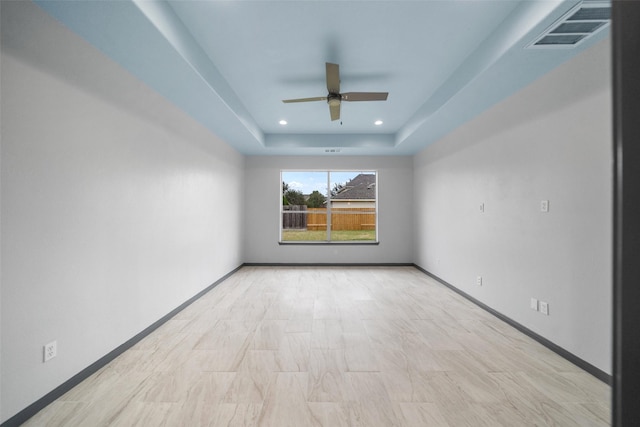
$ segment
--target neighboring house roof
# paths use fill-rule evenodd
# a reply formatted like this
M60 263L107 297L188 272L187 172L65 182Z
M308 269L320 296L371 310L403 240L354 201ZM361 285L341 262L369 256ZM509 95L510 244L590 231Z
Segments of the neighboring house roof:
M375 200L376 196L376 191L375 186L376 178L375 174L359 174L346 184L340 192L336 195L332 196L332 200L352 200L356 199L367 200Z

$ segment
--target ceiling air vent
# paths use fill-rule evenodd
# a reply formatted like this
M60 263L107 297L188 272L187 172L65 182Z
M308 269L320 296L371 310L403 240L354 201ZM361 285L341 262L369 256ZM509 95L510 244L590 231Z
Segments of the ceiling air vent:
M527 46L529 48L571 48L575 47L588 38L608 26L610 22L611 11L611 7L609 3L592 2L586 2L578 5L572 9L543 33L536 38L534 42Z

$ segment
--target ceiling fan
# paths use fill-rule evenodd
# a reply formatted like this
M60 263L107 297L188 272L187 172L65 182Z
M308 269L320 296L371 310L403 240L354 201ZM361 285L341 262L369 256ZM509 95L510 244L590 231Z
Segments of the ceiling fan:
M327 101L330 111L331 121L340 120L340 107L342 101L383 101L387 100L388 92L354 92L340 93L340 88L339 65L331 63L326 63L326 80L328 95L323 97L319 97L292 99L283 100L282 102L287 103L323 101Z

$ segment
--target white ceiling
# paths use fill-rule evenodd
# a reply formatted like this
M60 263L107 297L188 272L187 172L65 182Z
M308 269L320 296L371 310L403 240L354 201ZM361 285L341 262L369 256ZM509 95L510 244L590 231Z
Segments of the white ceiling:
M244 154L257 155L325 154L330 149L344 155L412 155L479 113L606 36L608 28L572 49L525 49L528 44L580 2L576 1L501 0L289 1L197 1L175 0L164 2L144 0L101 1L36 1L40 6ZM341 121L331 122L326 102L283 104L281 99L326 96L325 62L340 63L341 91L389 92L388 101L342 103ZM373 125L375 120L383 120L382 126Z

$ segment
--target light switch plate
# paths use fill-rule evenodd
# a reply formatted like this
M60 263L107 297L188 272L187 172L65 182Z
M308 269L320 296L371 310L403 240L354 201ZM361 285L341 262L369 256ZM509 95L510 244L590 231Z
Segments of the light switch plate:
M531 298L530 305L531 309L537 311L538 311L538 300L535 298Z

